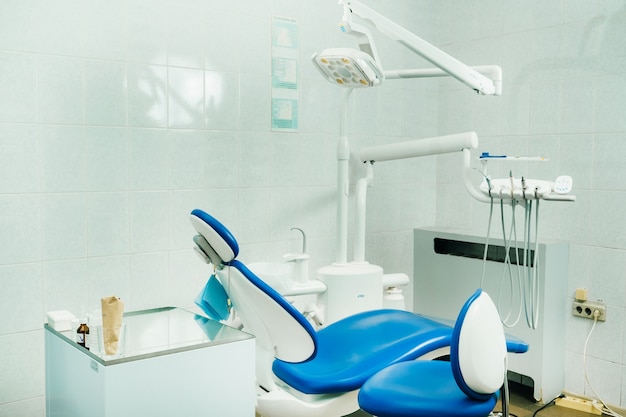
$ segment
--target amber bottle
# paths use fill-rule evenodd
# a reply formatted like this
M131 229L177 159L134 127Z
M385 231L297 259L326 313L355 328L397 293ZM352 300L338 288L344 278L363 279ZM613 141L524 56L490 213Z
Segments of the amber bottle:
M77 343L87 349L89 349L86 342L87 342L87 334L88 336L90 331L88 325L85 323L81 323L77 330Z

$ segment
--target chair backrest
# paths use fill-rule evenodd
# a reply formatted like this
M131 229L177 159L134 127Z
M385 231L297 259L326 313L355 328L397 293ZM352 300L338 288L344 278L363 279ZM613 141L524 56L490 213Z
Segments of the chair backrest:
M492 395L500 389L505 381L507 349L504 331L497 308L487 293L479 289L465 303L457 319L453 332L451 345L450 360L455 380L463 392L471 398L483 400Z
M235 259L239 252L238 244L229 230L216 219L202 210L196 209L191 213L190 218L192 224L201 237L193 239L201 251L217 269L216 274L219 278L240 318L245 330L255 336L257 346L271 353L273 357L288 362L302 362L310 359L315 355L317 347L317 336L312 326L301 313L276 291L253 273L241 262Z

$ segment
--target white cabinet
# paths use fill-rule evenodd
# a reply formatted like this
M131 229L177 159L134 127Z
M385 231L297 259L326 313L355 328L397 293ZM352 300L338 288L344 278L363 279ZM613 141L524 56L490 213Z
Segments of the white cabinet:
M157 417L186 416L255 417L255 355L254 338L248 334L178 308L163 308L125 314L126 339L124 355L114 358L108 358L78 346L74 341L74 332L58 332L45 324L46 364L46 403L47 417L131 417L144 416Z
M569 257L569 246L568 242L544 239L539 241L539 248L536 281L538 310L529 312L537 315L537 325L534 329L527 326L523 309L519 321L515 326L505 328L506 333L521 339L529 344L529 351L523 354L508 354L508 369L518 375L509 376L529 386L528 376L532 380L535 400L547 402L560 395L564 385L565 325L569 309L567 303L567 288ZM481 286L485 237L474 235L465 231L431 228L414 230L414 312L454 320L466 298ZM513 322L522 307L517 284L517 267L513 266L513 297L511 297L510 280L503 261L505 257L504 241L492 237L489 244L490 252L485 269L483 289L489 293L499 307L501 316L505 318L511 312L508 322ZM524 274L527 270L521 270L521 278L527 283L531 280Z

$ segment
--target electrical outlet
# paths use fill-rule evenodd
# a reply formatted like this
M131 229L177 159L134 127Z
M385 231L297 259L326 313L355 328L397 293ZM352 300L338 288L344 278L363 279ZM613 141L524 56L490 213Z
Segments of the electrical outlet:
M572 314L575 316L591 319L594 320L594 312L597 311L599 312L598 321L606 321L606 305L600 302L586 301L573 301Z

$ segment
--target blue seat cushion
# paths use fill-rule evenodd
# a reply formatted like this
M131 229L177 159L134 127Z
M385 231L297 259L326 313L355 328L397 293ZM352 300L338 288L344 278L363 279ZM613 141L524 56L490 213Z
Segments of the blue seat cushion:
M316 356L306 362L292 363L276 360L273 364L273 370L276 376L295 389L308 394L347 392L357 389L370 377L387 366L400 362L413 360L425 354L450 345L453 328L449 326L407 311L385 309L359 313L331 324L317 333L318 347Z
M358 399L361 409L371 414L381 417L428 417L438 415L444 415L450 417L486 417L496 405L498 394L493 394L483 401L471 399L462 392L455 381L449 361L417 361L400 363L389 367L376 374L363 385L358 395Z

